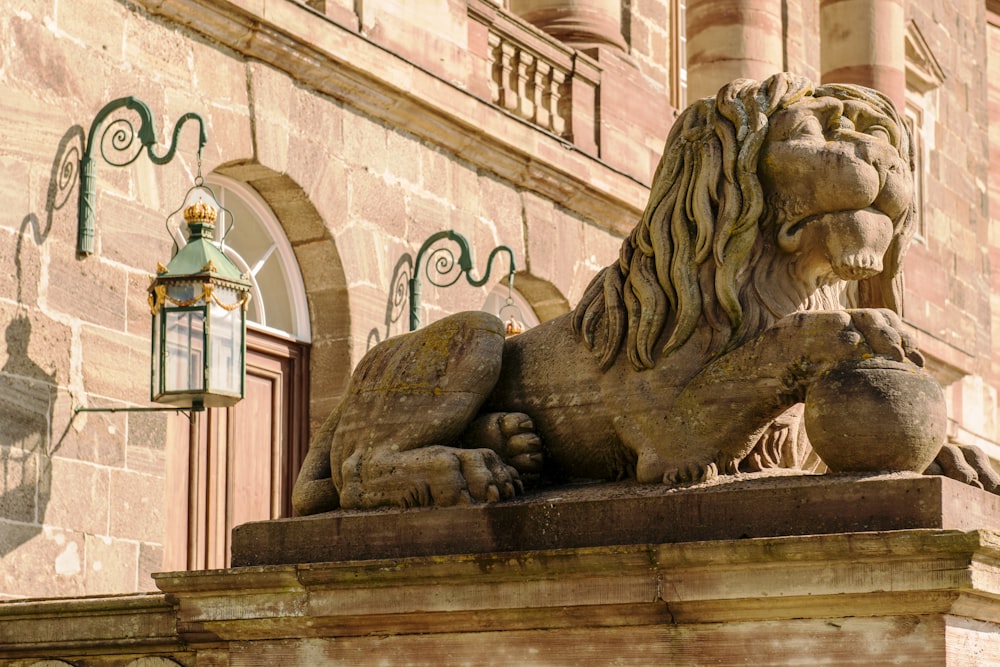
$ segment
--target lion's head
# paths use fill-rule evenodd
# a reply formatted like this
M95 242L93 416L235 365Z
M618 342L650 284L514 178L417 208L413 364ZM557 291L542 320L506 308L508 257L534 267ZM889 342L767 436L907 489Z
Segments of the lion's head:
M890 101L878 91L851 85L815 85L790 74L778 74L764 81L737 80L723 87L715 98L700 99L681 114L670 131L642 219L622 245L619 262L602 270L592 281L573 315L574 330L600 356L602 367L609 368L624 346L631 364L638 369L654 367L657 357L678 350L700 326L712 330L711 357L742 344L793 310L848 307L898 307L900 262L912 232L911 190L912 168L908 133Z

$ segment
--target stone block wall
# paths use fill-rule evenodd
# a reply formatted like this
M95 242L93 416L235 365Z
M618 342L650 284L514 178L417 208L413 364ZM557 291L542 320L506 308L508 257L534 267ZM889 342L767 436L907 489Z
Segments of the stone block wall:
M988 202L990 214L987 222L988 226L987 260L989 269L990 319L990 347L992 351L1000 350L1000 268L1000 205L1000 158L1000 125L991 121L988 133L989 167L987 181ZM988 108L988 118L993 119L1000 117L1000 82L997 78L1000 74L1000 3L987 2L986 58L989 65L985 92ZM987 375L993 388L1000 386L1000 357L996 353L990 355L990 367ZM998 428L996 407L990 414L992 421L984 427L984 431L995 434ZM990 406L997 406L996 392L994 388L993 395L983 402Z
M914 241L905 263L904 318L914 326L920 346L930 354L941 381L951 383L947 391L951 404L952 440L978 444L997 457L996 388L999 379L994 368L991 283L990 190L996 190L995 179L989 179L991 118L987 93L989 73L999 62L987 52L991 30L987 28L984 2L952 2L933 5L911 2L906 4L906 17L911 30L916 29L945 75L939 87L923 95L910 94L910 104L922 114L924 130L921 140L927 145L924 153L920 234Z

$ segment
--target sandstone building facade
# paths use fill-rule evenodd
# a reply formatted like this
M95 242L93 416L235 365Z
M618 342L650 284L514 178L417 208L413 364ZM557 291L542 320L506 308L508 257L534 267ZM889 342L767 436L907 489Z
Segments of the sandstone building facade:
M921 230L906 259L904 317L948 396L951 439L980 446L1000 461L996 390L1000 380L1000 229L1000 5L982 0L729 0L420 0L91 0L3 0L0 16L0 169L0 322L6 341L0 360L0 599L150 591L153 572L226 566L230 527L250 520L287 515L290 487L310 434L339 400L353 366L373 343L407 329L405 293L397 289L425 238L449 228L470 239L477 275L485 275L489 251L501 244L514 250L516 301L525 319L538 322L568 310L596 270L616 259L619 243L641 213L664 139L678 110L733 78L791 71L816 80L868 84L889 94L906 113L917 142ZM172 239L164 224L200 171L236 216L230 251L254 277L247 400L232 409L188 417L164 413L79 413L77 407L147 406L150 345L147 276L171 255ZM96 251L86 258L76 253L78 162L92 119L107 102L130 94L150 105L164 147L182 114L193 111L205 119L209 139L199 166L193 126L181 129L176 158L159 167L144 156L124 168L98 162ZM423 290L423 321L464 309L496 306L507 298L505 260L498 260L488 286Z

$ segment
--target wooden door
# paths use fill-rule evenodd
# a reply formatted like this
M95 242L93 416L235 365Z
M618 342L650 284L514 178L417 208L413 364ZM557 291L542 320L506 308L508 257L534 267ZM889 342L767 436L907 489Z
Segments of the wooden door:
M290 492L307 446L307 346L258 331L248 331L245 398L232 408L207 410L190 418L179 416L169 418L170 446L168 461L167 540L164 566L169 569L196 569L229 567L231 528L246 522L291 515Z

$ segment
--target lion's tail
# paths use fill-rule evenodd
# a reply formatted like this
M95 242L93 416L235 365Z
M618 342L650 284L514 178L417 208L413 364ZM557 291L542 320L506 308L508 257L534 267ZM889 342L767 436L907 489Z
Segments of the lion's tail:
M313 438L296 480L292 493L292 505L298 515L307 515L320 513L338 509L340 505L338 492L333 482L331 471L331 449L334 436L344 411L345 402L343 400L339 407L333 411Z

